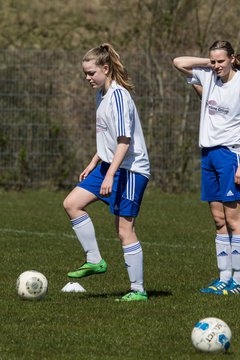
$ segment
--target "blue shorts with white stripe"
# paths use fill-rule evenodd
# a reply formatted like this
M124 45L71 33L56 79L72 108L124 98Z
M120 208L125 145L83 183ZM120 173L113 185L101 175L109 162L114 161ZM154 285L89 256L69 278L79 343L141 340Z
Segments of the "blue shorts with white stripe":
M114 176L114 180L112 192L110 196L108 197L101 196L99 193L101 186L110 165L110 164L103 162L95 168L85 179L78 184L78 186L87 190L97 196L101 200L109 205L111 213L118 216L135 217L137 216L139 211L144 192L148 182L148 178L138 173L135 173L128 170L122 168L118 169Z
M202 180L201 199L204 201L213 201L228 202L240 200L240 185L236 184L234 180L235 174L237 170L240 163L239 154L231 151L226 147L222 146L218 146L210 148L202 148Z

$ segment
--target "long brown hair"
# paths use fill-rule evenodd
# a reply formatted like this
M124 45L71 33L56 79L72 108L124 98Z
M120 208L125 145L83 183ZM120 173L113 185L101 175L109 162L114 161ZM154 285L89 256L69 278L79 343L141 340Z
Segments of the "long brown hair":
M234 51L232 45L227 41L222 41L218 40L213 43L209 49L209 51L217 50L221 50L221 49L226 51L229 57L234 56L235 60L233 64L233 65L235 68L240 70L240 54L234 55Z
M115 51L112 45L108 43L104 43L98 47L93 48L86 53L83 58L82 62L94 60L97 66L102 66L107 64L109 67L109 75L111 79L116 81L120 85L129 90L133 90L134 86L130 77L129 76L127 71L121 62L119 54Z

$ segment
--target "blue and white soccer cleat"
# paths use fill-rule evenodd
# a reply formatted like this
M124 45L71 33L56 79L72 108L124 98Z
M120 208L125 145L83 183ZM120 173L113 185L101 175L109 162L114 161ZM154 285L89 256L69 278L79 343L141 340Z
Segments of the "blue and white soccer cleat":
M240 284L237 284L234 280L230 280L227 287L225 288L221 291L221 295L225 295L240 294Z
M216 279L205 288L199 290L201 291L199 292L206 293L221 294L222 291L227 287L229 283L224 282L219 280L220 279Z

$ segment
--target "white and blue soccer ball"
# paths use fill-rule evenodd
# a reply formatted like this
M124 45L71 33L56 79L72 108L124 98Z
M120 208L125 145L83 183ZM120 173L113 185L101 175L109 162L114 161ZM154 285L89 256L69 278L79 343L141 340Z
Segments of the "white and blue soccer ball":
M210 318L205 318L197 322L194 327L192 331L191 338L193 346L198 350L205 352L224 352L228 350L230 346L230 343L232 335L231 330L227 324L223 320L212 317L208 317Z
M46 294L48 289L48 281L46 277L41 273L37 271L33 270L29 270L24 272L18 277L16 286L17 292L20 297L24 299L31 300L39 300L43 298Z

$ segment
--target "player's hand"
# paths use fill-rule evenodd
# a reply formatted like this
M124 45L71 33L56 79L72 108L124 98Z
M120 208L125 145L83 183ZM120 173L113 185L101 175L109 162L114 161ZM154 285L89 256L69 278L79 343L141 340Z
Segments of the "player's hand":
M234 180L236 184L240 185L240 166L239 166L235 174L235 179Z
M104 181L102 183L100 191L100 195L104 196L107 197L105 196L110 196L112 192L113 180L113 176L111 175L106 175Z
M88 165L79 176L79 180L80 182L86 178L89 174L97 165L100 160L100 159L97 153L93 156L93 157L91 161Z
M89 174L96 166L96 164L94 164L91 162L83 171L79 176L79 180L80 182L86 178Z
M79 180L80 182L86 178L90 172L87 167L79 176Z

